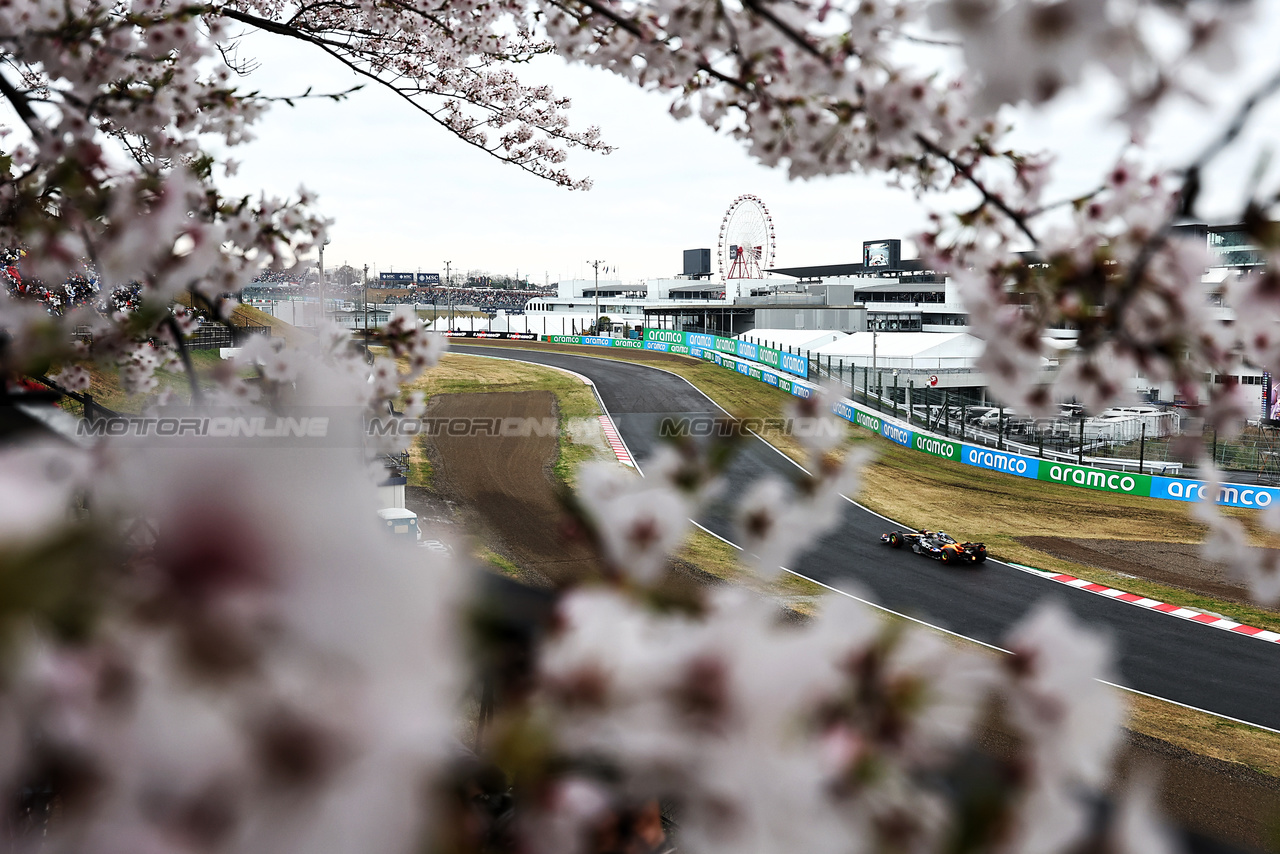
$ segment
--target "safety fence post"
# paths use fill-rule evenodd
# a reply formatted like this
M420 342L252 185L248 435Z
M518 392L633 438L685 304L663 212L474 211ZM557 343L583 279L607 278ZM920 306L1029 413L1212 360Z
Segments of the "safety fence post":
M1146 425L1144 420L1141 425L1140 443L1139 466L1138 471L1140 475L1144 472L1145 452L1145 439Z

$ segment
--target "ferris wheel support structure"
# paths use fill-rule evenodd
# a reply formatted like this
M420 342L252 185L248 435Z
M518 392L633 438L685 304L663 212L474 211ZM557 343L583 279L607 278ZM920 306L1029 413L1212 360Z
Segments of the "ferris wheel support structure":
M726 284L726 295L737 295L742 279L764 279L766 270L773 265L776 248L776 241L772 217L764 201L755 195L745 194L738 197L731 203L722 220L718 240L719 276Z

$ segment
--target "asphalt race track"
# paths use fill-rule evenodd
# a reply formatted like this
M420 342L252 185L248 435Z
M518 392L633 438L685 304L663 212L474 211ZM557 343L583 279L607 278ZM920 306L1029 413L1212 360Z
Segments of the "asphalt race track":
M1010 627L1038 602L1053 597L1064 603L1081 621L1109 632L1118 651L1116 682L1128 688L1280 731L1280 643L1270 643L1173 617L1051 582L992 560L977 568L951 568L904 550L893 550L881 544L878 536L895 526L867 510L849 503L841 526L801 558L794 570L817 581L970 638L999 646ZM709 399L680 377L639 364L557 352L469 346L454 342L457 351L519 360L571 369L592 379L621 434L642 467L655 444L657 419L664 416L723 414ZM795 472L792 463L760 439L745 444L730 471L726 496L740 496L747 485L770 471L785 476ZM717 505L698 521L720 536L735 541L728 505Z

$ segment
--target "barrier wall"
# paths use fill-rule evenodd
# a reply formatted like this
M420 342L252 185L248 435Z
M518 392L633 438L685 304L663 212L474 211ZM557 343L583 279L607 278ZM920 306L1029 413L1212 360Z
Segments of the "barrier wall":
M1217 495L1212 495L1211 486L1203 481L1117 471L1070 464L1011 453L951 440L914 430L909 426L874 411L862 408L843 397L832 404L832 411L839 417L907 448L968 465L1024 478L1063 484L1096 491L1182 501L1214 500L1218 505L1248 508L1265 508L1280 500L1280 488L1225 483L1217 485ZM742 374L782 388L797 396L810 397L818 388L814 383L784 377L776 372L707 350L705 357Z
M863 409L846 398L832 403L833 414L907 448L968 465L1025 478L1063 484L1097 491L1181 501L1207 500L1211 496L1210 485L1203 481L1093 468L1020 455L955 441L920 432L879 412ZM808 362L806 358L741 341L708 334L646 329L644 340L587 336L540 336L548 342L670 352L705 359L799 397L810 398L819 387L796 376L807 376ZM1219 483L1214 503L1230 507L1265 508L1280 500L1280 488ZM774 366L765 360L777 358Z
M701 351L717 352L748 360L783 371L791 375L808 378L809 362L807 357L731 338L702 333L646 328L642 340L601 336L551 335L539 336L542 340L553 343L649 350L701 357Z
M442 334L450 338L473 338L507 340L538 340L540 336L536 333L477 330L466 331L458 330L449 330Z
M647 343L682 345L694 349L709 350L750 360L785 372L792 375L807 378L809 374L809 362L807 357L737 339L702 333L693 333L675 330L645 328L644 339Z
M682 344L670 344L663 342L653 342L627 338L617 338L601 336L544 335L539 336L541 340L551 343L596 346L624 349L641 349L675 353L682 355L691 355L691 348Z

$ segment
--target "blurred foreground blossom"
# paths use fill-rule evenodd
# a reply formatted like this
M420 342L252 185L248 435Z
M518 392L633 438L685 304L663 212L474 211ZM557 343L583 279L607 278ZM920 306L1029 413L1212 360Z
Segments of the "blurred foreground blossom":
M502 622L465 594L468 576L449 560L392 544L377 527L371 471L404 443L389 438L356 449L138 448L103 440L84 453L18 445L0 453L0 783L37 821L24 840L53 851L659 851L673 839L692 851L950 851L1065 851L1083 839L1086 800L1107 773L1120 722L1106 643L1055 609L1038 610L1012 635L1004 663L840 601L810 623L781 622L772 605L733 589L675 602L659 595L670 556L719 487L728 451L675 445L649 464L647 479L602 466L581 472L578 515L604 574L551 594L548 621ZM572 129L565 98L514 73L545 52L604 69L667 99L672 112L738 139L753 159L799 177L871 172L920 194L965 188L972 207L937 217L918 241L929 265L952 276L985 351L980 364L1000 401L1038 413L1071 396L1096 409L1123 401L1134 373L1169 384L1213 426L1229 432L1242 413L1238 389L1204 389L1205 373L1229 374L1243 357L1276 371L1276 284L1267 273L1222 285L1238 324L1220 324L1209 310L1202 249L1177 241L1173 225L1195 217L1203 174L1277 85L1264 82L1195 160L1155 167L1140 143L1152 112L1234 66L1233 38L1255 4L1113 0L958 0L821 3L382 2L296 7L255 1L202 5L15 0L0 7L0 95L11 109L0 132L0 243L7 257L0 306L0 368L6 381L52 371L73 391L106 368L146 407L176 398L162 372L182 375L189 399L266 418L294 406L343 406L353 421L394 412L403 383L431 367L446 347L405 310L357 349L344 331L321 324L310 344L253 343L205 376L195 369L184 338L199 323L223 323L236 293L259 270L294 268L326 239L313 194L227 196L214 180L236 169L221 153L249 140L271 97L237 87L246 34L271 33L308 45L409 102L463 142L562 188L588 188L564 166L569 151L608 153L597 128ZM1046 200L1060 158L1012 147L1007 106L1048 104L1093 72L1111 78L1134 142L1079 199ZM839 451L840 433L804 437L806 470L745 491L737 518L749 559L770 576L835 523L863 456ZM1250 562L1244 530L1205 506L1210 555L1229 561L1265 596L1277 593L1275 566ZM1164 845L1141 795L1127 802L1107 838L1138 851ZM1243 228L1265 253L1280 249L1265 191L1243 204ZM1079 331L1078 351L1049 377L1045 331L1068 324ZM1011 734L1011 756L984 753L983 732ZM802 417L830 418L818 402L800 403Z

